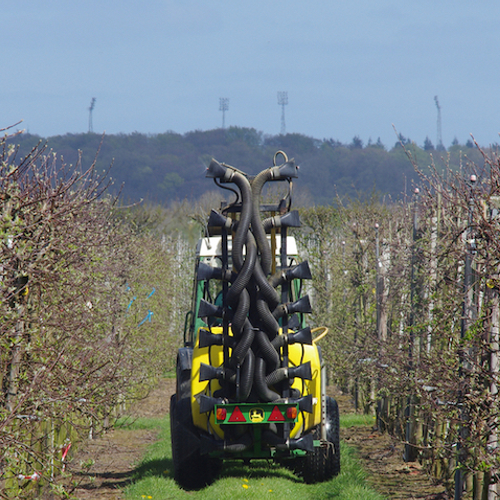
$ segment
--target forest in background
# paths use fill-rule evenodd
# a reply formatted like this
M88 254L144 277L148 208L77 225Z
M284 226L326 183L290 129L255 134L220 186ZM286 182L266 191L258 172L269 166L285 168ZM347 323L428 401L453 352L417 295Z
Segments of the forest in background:
M40 142L63 158L65 163L75 165L81 159L87 164L92 162L97 152L96 171L103 172L113 165L109 174L114 180L109 192L120 195L125 202L135 202L142 199L154 204L169 205L174 201L199 199L203 194L217 188L206 181L204 172L212 157L250 173L256 173L270 166L276 150L284 150L300 167L300 185L295 192L296 202L304 206L332 204L336 198L363 199L375 192L381 197L388 196L394 200L402 199L413 190L413 183L418 179L406 152L409 152L420 167L425 169L433 163L440 172L447 167L458 172L467 161L481 163L481 154L470 139L464 146L455 139L448 149L435 149L428 137L421 147L401 134L390 148L379 141L365 143L356 135L348 145L333 139L317 139L300 134L268 136L252 128L231 127L206 131L194 131L183 134L172 132L151 135L135 132L131 134L103 135L92 133L68 134L46 138L24 133L10 140L20 148L16 157L21 158Z

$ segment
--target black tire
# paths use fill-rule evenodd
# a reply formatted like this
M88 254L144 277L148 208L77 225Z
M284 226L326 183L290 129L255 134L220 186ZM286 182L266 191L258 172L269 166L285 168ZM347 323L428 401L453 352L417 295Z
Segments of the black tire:
M190 490L198 490L212 483L215 477L220 470L220 460L212 458L206 455L202 456L200 453L200 437L198 431L192 422L191 403L190 398L184 398L177 400L174 394L171 399L171 432L172 454L174 466L174 477L177 482L183 489Z
M340 473L340 448L339 425L339 412L337 403L332 397L327 397L326 404L326 424L328 447L324 448L315 448L313 452L309 453L299 461L299 473L303 478L306 483L311 484L328 480ZM314 439L319 440L321 436L320 426L317 426L313 432Z
M339 410L337 402L334 398L327 397L326 403L327 417L327 439L333 446L331 461L331 471L333 476L338 475L340 472L341 467L340 456L340 427Z
M191 362L192 350L187 348L180 349L177 357L176 370L176 382L177 400L190 397L191 387Z

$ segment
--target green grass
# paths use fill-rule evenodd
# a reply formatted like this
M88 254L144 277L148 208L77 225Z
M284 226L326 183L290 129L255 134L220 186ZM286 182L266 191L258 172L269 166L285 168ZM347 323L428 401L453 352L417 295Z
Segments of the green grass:
M344 414L340 415L340 427L345 428L357 426L373 426L376 422L374 415L367 415L361 414L351 413L349 414Z
M159 500L193 498L204 500L260 499L264 498L289 500L293 498L308 499L369 500L384 500L384 497L372 490L366 483L366 474L356 457L356 450L342 443L341 448L341 473L330 481L312 485L306 484L287 469L267 461L254 461L248 466L239 461L225 462L221 475L213 484L200 491L188 492L181 489L173 479L173 468L170 439L169 416L163 420L154 419L153 427L139 427L143 428L160 428L159 440L150 447L134 473L134 482L126 490L126 499L131 500ZM350 416L347 422L341 422L341 426L364 425L368 423L356 416ZM372 417L367 417L369 425L373 421ZM147 425L143 422L138 425Z
M141 417L137 418L127 417L121 417L115 422L114 427L119 429L138 430L146 430L157 429L162 427L164 423L164 419L160 418L153 418Z

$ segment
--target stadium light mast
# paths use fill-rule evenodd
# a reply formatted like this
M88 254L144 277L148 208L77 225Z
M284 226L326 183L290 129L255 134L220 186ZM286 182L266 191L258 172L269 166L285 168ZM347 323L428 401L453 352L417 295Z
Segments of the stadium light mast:
M89 113L89 124L88 131L89 133L93 132L93 128L92 115L95 104L96 99L94 96L91 100L91 102L89 108L88 107Z
M229 98L220 98L219 101L219 110L222 111L222 127L224 130L225 126L225 112L228 111L229 107Z
M444 149L442 138L441 117L441 107L438 100L437 94L434 98L437 109L437 148L440 149Z
M278 105L282 106L281 123L281 134L284 135L286 134L285 113L285 107L288 103L288 92L286 91L278 91L277 96L278 94Z

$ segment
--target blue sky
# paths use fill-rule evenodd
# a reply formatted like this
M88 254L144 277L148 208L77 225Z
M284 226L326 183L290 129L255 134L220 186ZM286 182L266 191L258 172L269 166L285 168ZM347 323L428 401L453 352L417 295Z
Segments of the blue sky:
M2 75L0 79L0 128L25 120L18 127L43 136L88 131L88 109L92 97L96 98L93 120L94 132L119 133L206 130L222 126L219 97L229 97L226 126L252 127L267 134L280 133L281 109L277 101L277 91L287 91L289 103L286 107L286 131L349 142L357 134L365 143L370 139L392 146L396 139L394 129L421 144L427 135L435 145L437 136L437 111L433 96L438 95L442 111L442 137L446 147L456 136L462 144L473 134L481 145L500 141L500 2L496 0L412 0L290 1L273 0L231 1L171 0L2 0L0 4L2 61Z

